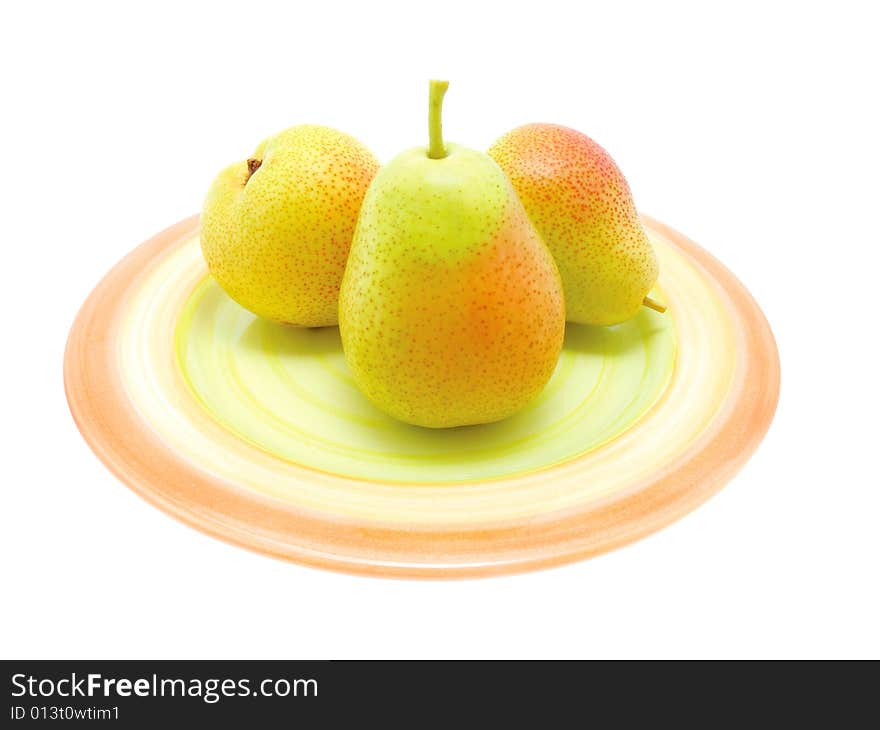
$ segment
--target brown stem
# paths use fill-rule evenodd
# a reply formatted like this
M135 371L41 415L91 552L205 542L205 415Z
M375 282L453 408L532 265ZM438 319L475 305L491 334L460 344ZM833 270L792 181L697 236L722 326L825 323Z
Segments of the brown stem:
M263 161L255 158L249 158L247 161L248 175L245 183L247 182L257 169L259 169Z
M658 302L650 297L646 296L643 300L643 305L651 309L660 313L664 313L667 309L666 305Z

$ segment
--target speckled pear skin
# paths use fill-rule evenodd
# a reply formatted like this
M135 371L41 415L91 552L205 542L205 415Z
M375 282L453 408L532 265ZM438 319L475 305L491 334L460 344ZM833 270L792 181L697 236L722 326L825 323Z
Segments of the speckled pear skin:
M259 316L289 324L312 327L337 324L338 293L362 200L380 164L371 152L355 138L331 128L303 124L286 130L260 143L251 159L259 162L259 167L245 159L224 169L213 182L204 203L201 222L201 246L210 271L230 297Z
M624 321L638 314L645 297L654 285L659 273L657 259L640 221L626 180L607 152L586 135L564 126L549 124L529 124L515 129L498 139L487 151L509 177L529 216L553 254L562 277L568 321L597 325L613 325Z
M340 332L346 360L360 389L381 410L409 424L435 428L495 422L517 412L541 391L555 369L563 341L565 323L564 300L558 269L500 168L485 154L449 143L447 158L430 160L424 147L404 152L380 170L365 196L340 293Z

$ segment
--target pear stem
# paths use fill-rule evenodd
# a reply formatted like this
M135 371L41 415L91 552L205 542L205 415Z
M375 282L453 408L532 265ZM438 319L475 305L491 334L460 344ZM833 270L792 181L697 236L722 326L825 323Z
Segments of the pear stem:
M660 313L664 313L667 309L666 305L658 302L650 297L646 296L643 300L643 305L651 309Z
M251 177L260 167L263 161L255 158L249 158L247 161L247 167L248 171L247 176L245 180L245 184L249 181Z
M442 159L446 157L447 153L442 136L442 105L444 96L448 88L449 81L431 80L429 84L429 140L428 157L432 159Z

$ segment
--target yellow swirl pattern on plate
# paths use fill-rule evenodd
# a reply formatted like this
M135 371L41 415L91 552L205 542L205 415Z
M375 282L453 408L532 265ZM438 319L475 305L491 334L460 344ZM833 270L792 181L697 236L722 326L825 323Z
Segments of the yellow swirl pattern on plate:
M196 236L170 251L140 279L125 307L118 347L119 366L126 392L143 418L169 447L221 480L306 508L348 517L397 524L467 524L535 516L602 498L672 460L698 436L717 411L730 384L735 361L734 335L719 290L657 232L650 232L662 269L660 296L670 304L665 316L647 310L626 325L605 329L568 325L564 354L546 391L523 412L499 424L440 431L405 426L381 414L357 391L346 369L336 329L297 330L258 320L229 300L207 275ZM199 425L208 421L219 423L233 436L220 444ZM553 466L552 479L509 479ZM676 340L702 343L676 358ZM308 479L298 465L314 470Z
M491 425L439 430L408 426L379 412L357 389L347 369L337 328L296 329L257 318L233 303L209 276L200 284L183 309L176 339L178 361L193 392L218 422L261 449L295 463L346 476L396 482L444 483L503 477L549 466L582 454L610 440L633 423L660 396L672 372L675 350L672 320L647 310L630 323L607 329L568 325L565 348L554 376L539 398L515 416Z

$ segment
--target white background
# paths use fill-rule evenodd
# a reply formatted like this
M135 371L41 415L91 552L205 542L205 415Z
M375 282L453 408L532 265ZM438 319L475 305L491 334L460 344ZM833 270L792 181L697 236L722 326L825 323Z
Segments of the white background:
M880 489L878 397L880 134L877 23L868 3L739 3L723 12L710 3L446 2L431 10L420 3L146 3L9 3L0 12L2 259L2 465L0 651L5 658L633 657L880 656L878 581ZM424 141L426 79L451 78L445 113L446 137L480 149L520 122L554 120L586 131L610 151L629 178L638 206L700 242L739 275L762 305L779 341L784 385L776 419L760 450L735 480L704 507L653 537L591 561L524 576L442 583L355 578L273 561L205 537L154 510L113 478L83 443L66 408L61 371L64 342L78 306L107 269L143 239L196 210L213 175L226 163L245 157L262 137L298 122L319 122L351 131L387 161L396 151Z

